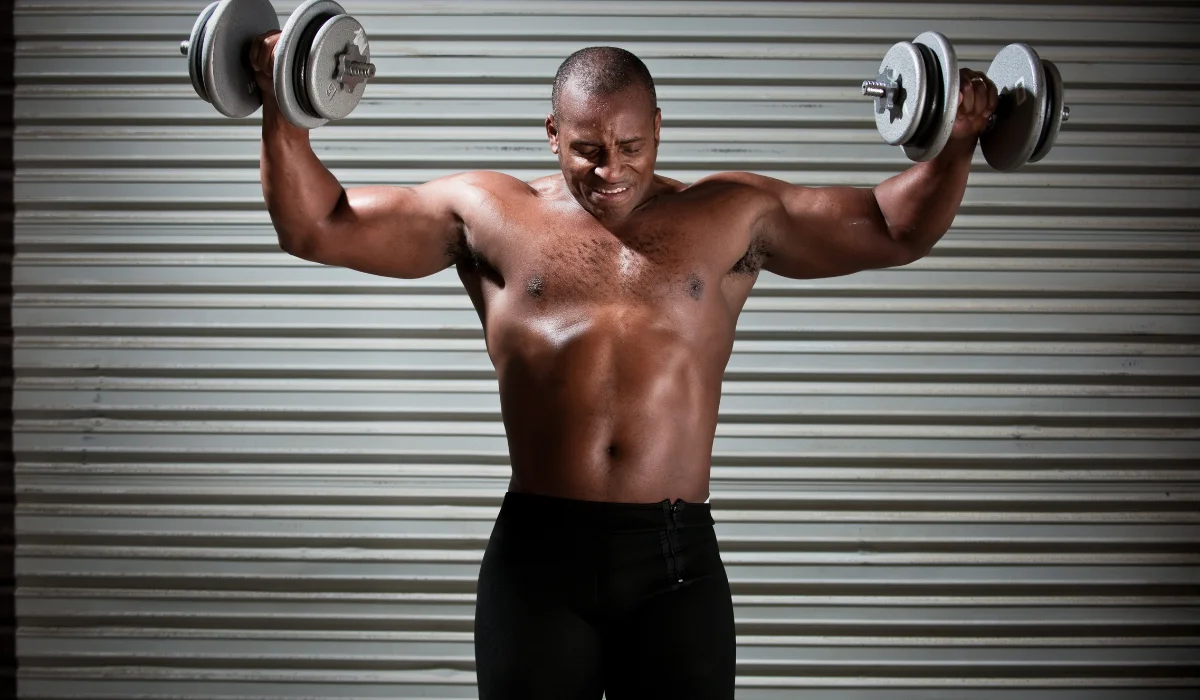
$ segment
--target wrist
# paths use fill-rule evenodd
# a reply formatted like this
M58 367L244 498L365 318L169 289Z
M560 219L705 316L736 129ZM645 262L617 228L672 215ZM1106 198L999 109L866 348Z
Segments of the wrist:
M282 114L281 110L277 109L264 109L263 116L263 139L282 145L296 145L303 146L309 144L309 130L294 126Z
M968 135L970 136L952 137L948 142L939 156L948 156L952 158L972 157L979 141L979 135Z
M976 135L951 138L943 149L932 162L945 167L970 167L979 139Z

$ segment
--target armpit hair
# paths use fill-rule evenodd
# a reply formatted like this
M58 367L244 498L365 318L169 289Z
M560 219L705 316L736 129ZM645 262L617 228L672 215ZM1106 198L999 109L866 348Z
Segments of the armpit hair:
M446 254L461 272L471 272L498 281L500 277L495 268L477 248L469 243L465 235L460 235L447 248Z
M473 257L472 250L467 241L464 233L461 233L451 241L447 243L445 255L451 263L460 266L467 264L473 264Z
M752 276L758 274L767 260L771 256L766 236L760 234L754 237L745 253L730 270L730 274Z

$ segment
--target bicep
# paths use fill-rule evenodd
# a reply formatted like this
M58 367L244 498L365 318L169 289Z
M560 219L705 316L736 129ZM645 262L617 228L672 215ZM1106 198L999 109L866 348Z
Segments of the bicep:
M781 195L780 217L770 236L770 255L765 268L780 275L796 278L815 278L840 276L864 270L895 266L911 262L912 256L908 248L888 234L888 226L871 189L845 187L807 188L793 187Z
M790 278L814 278L840 276L863 270L900 265L911 261L911 254L904 245L889 235L887 225L872 189L845 187L812 188L794 185L780 180L752 174L736 174L737 179L763 193L762 211L757 221L757 236L766 244L765 270Z
M305 251L297 252L298 256L317 262L384 276L403 278L417 278L431 275L453 264L459 251L462 234L462 222L459 212L465 182L457 176L410 187L364 187L347 189L328 220Z

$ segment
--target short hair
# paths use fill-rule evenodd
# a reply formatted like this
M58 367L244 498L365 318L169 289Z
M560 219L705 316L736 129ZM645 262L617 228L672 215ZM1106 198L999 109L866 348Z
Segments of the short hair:
M569 82L574 82L588 95L610 95L621 91L633 84L641 85L649 93L653 106L657 107L655 86L649 70L637 56L624 49L607 46L596 46L582 49L573 53L562 62L556 74L551 97L552 113L558 114L561 95Z

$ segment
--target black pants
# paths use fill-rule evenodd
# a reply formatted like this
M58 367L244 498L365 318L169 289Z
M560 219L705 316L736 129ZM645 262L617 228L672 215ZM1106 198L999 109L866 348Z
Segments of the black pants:
M693 700L732 700L735 670L735 642L731 596L708 505L665 501L655 504L613 504L509 493L505 498L481 566L475 622L475 647L480 700L598 700L605 691L607 700L686 698Z

